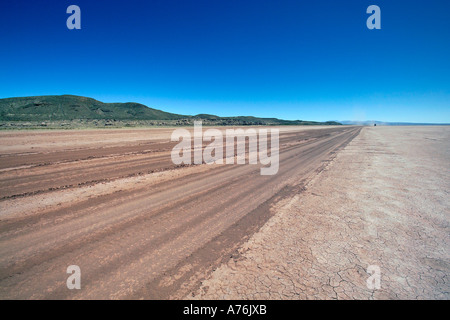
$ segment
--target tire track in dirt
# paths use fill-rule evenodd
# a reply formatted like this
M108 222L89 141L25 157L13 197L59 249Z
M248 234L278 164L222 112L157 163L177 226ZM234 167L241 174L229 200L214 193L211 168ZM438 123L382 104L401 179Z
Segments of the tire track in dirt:
M259 165L211 165L207 170L187 175L160 183L138 186L134 189L76 202L68 208L54 208L19 218L9 217L3 220L0 229L0 298L68 299L153 298L181 297L199 282L240 243L259 228L270 216L270 204L300 191L304 180L314 175L335 152L359 133L360 129L353 127L338 127L286 133L280 136L280 171L274 176L260 176ZM83 180L95 173L98 180L105 180L120 184L120 177L144 171L149 159L153 159L154 168L168 170L165 166L171 155L156 152L151 154L129 154L105 158L105 166L90 167L94 162L90 160L58 163L40 168L58 176L61 165L69 166L67 181ZM31 190L58 184L59 179L40 179L38 166L29 173L30 168L17 169L18 173L26 177ZM82 272L82 290L73 291L66 289L66 267L73 264L80 265ZM114 167L116 177L110 175L110 167ZM141 163L136 157L144 157ZM5 185L2 191L9 189Z

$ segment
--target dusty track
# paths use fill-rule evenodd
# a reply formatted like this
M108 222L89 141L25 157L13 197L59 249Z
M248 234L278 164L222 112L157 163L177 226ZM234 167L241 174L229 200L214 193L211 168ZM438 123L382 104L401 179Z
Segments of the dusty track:
M201 280L218 265L232 256L238 246L261 227L271 215L270 207L280 200L300 192L304 183L318 172L334 153L353 139L361 129L356 127L335 127L331 128L287 130L280 134L280 168L275 176L260 176L260 165L202 165L178 168L171 163L170 152L173 145L163 133L155 140L131 139L113 140L95 139L95 133L79 133L90 137L89 144L74 143L75 147L64 146L47 147L45 141L52 133L34 134L39 146L30 151L24 141L24 147L17 147L7 139L2 142L0 153L0 299L30 298L41 299L181 298L198 286ZM68 290L66 286L66 267L75 264L81 267L82 290Z

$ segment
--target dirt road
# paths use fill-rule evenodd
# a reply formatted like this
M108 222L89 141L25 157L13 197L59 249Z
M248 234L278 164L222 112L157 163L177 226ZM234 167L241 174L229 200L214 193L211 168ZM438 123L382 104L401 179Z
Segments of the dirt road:
M396 127L379 126L363 128L360 134L354 139L330 162L326 168L306 185L305 191L278 203L271 210L275 213L264 226L239 248L238 259L231 258L215 270L195 293L187 295L186 299L283 299L387 299L404 300L439 299L446 300L450 299L450 239L449 235L450 207L450 126L402 126ZM379 279L378 287L368 285L375 269L370 270L369 266L377 268Z
M237 253L236 249L261 227L271 216L271 206L302 191L304 184L316 175L334 155L360 132L360 127L325 127L321 128L290 128L280 131L280 164L278 174L271 176L261 176L259 165L196 165L180 167L173 164L169 153L175 143L169 141L171 129L34 132L0 132L0 299L114 299L133 298L156 299L181 298L200 286L202 280L218 266ZM81 268L81 290L69 290L66 285L67 276L66 270L72 264Z

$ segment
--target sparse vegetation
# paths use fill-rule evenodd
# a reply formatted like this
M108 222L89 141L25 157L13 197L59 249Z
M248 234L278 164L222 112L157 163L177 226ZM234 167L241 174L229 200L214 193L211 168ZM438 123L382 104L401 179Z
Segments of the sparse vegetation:
M249 116L227 117L220 117L215 115L201 114L195 116L175 114L151 108L138 103L104 103L91 98L71 95L61 95L59 96L46 96L24 97L0 99L0 128L7 129L33 129L40 128L55 129L68 128L66 129L81 128L118 127L172 126L188 126L199 120L203 121L204 125L222 126L235 125L339 125L340 123L332 121L326 122L320 122L296 120L292 121L273 118L260 118Z

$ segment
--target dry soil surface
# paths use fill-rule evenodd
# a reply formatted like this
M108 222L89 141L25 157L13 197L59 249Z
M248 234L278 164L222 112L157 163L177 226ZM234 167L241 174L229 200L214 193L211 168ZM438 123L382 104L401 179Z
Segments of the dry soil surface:
M247 242L240 246L237 253L213 272L198 290L187 295L185 299L450 299L450 241L449 237L450 205L450 127L442 127L367 127L318 175L309 181L304 191L272 205L273 217L255 234ZM375 286L373 270L379 268L379 287Z
M270 208L301 193L305 184L322 170L329 161L360 132L361 127L280 127L280 164L278 174L271 176L260 175L260 165L202 165L179 166L172 163L170 153L175 143L169 140L173 129L32 131L0 131L0 299L155 299L182 298L196 290L208 274L237 253L237 249L275 213ZM81 289L67 289L67 267L75 264L81 269Z

